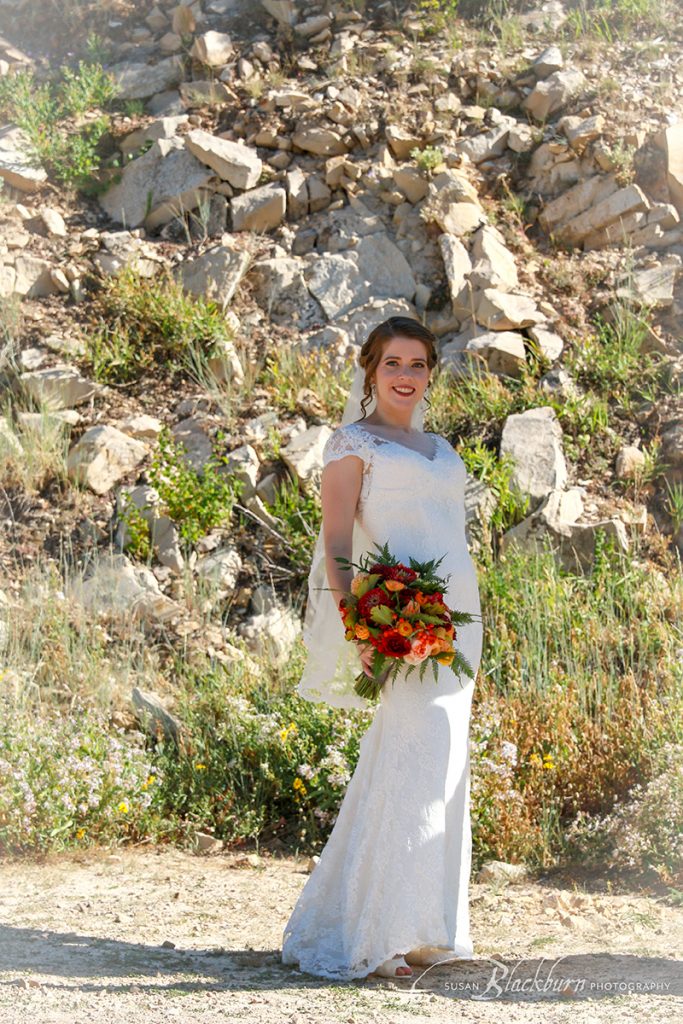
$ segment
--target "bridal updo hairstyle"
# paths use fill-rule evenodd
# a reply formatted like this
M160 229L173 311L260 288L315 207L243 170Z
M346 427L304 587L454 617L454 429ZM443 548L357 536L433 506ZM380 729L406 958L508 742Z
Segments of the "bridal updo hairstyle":
M384 343L396 337L405 337L422 341L427 349L426 359L430 372L438 361L437 339L431 331L417 320L408 317L394 316L382 322L373 329L361 347L359 359L360 366L366 371L361 404L364 419L366 415L366 405L372 400L372 393L370 379L381 359L384 349Z

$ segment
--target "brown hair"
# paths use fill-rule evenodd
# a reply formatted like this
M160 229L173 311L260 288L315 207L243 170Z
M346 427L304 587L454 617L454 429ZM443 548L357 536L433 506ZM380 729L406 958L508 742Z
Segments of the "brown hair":
M361 407L364 419L366 415L366 406L372 398L370 379L381 359L384 348L384 343L396 337L404 337L416 339L424 343L427 349L427 362L430 372L438 362L437 339L431 331L417 320L402 316L393 316L376 326L370 333L361 348L359 359L360 366L365 369L365 377Z

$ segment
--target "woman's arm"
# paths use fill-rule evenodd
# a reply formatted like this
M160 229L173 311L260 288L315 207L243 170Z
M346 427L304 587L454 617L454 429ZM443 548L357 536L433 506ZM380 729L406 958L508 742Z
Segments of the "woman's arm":
M323 520L323 536L325 547L327 579L336 602L348 592L355 570L343 570L335 560L336 555L350 560L353 556L352 548L353 526L363 478L363 460L354 454L330 462L324 467L321 478L321 501ZM355 641L359 649L359 653L366 675L372 676L373 649L359 641Z
M350 560L352 556L353 525L362 484L363 461L359 456L350 455L330 462L323 469L321 479L321 498L327 577L336 602L348 591L354 571L341 569L334 557L341 556Z

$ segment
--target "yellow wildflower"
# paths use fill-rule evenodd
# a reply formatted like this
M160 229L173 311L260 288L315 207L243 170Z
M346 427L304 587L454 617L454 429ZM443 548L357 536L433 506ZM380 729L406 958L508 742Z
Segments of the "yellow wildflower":
M129 809L129 806L127 802L123 801L121 801L118 806L118 811L121 813L127 813Z
M82 839L85 835L86 831L85 828L82 827L77 830L76 836L78 840Z
M195 764L195 770L198 771L203 771L207 769L207 768L206 764L199 762Z
M529 763L535 766L541 766L542 762L540 755L536 753L532 753L529 758Z

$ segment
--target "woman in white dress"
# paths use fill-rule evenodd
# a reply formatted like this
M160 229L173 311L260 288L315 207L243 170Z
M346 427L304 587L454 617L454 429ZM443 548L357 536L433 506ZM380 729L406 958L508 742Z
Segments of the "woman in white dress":
M384 684L371 724L361 739L358 761L327 842L294 907L283 934L282 961L317 976L346 981L373 973L392 977L411 976L413 965L426 965L473 956L469 922L468 891L471 862L469 733L473 680L439 663L436 682L430 666L421 682L416 668L407 678L402 668L394 684ZM340 428L333 432L324 446L321 485L322 525L311 569L304 635L309 657L297 691L308 699L342 707L369 707L353 690L354 677L362 667L370 675L372 654L345 640L337 602L349 588L352 572L340 569L336 555L354 560L386 543L398 561L443 559L435 571L450 578L444 599L454 609L472 613L474 621L456 628L456 643L476 673L481 658L482 632L477 574L466 543L464 495L466 476L465 464L445 438L422 430L423 397L438 356L435 336L417 320L396 316L375 327L362 347L355 379Z

